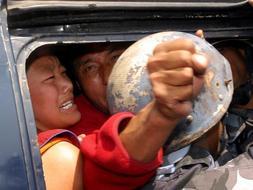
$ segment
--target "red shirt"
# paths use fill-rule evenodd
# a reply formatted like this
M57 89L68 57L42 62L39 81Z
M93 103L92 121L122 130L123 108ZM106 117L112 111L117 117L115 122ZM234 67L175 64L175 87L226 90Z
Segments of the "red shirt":
M76 102L79 109L81 111L82 117L88 117L83 119L76 125L70 129L74 132L83 133L87 134L80 144L80 149L83 154L84 162L84 184L86 190L133 190L145 184L155 173L156 168L160 166L162 162L162 151L159 151L156 159L149 163L141 163L135 160L130 157L122 144L118 134L118 127L124 121L130 120L133 114L126 112L116 114L112 116L101 126L100 123L107 118L107 117L90 105L83 97L79 97ZM83 101L80 99L83 98ZM95 119L95 121L91 120Z
M97 110L84 96L79 96L75 98L75 103L77 104L78 108L81 113L81 120L74 126L68 129L73 132L77 135L83 134L87 134L86 135L91 133L95 130L99 129L105 122L110 116L111 115L106 115L102 112Z

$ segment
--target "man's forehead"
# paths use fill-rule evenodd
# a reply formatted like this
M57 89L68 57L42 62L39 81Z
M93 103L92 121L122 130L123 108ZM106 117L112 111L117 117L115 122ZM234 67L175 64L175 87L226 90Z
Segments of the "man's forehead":
M91 45L79 58L79 60L82 60L86 62L88 60L94 60L98 59L98 57L102 56L102 53L104 57L105 56L109 55L116 51L122 50L122 49L124 50L125 48L117 44L94 44L96 45Z
M86 44L77 50L79 55L78 55L75 63L76 67L78 65L87 63L87 61L97 59L97 56L95 55L99 55L101 53L108 52L106 53L111 54L116 51L121 51L126 49L132 42L104 42L102 43L96 43Z
M86 52L89 53L98 52L107 51L105 50L111 51L115 50L122 49L122 45L118 43L93 43L95 44L90 44L86 46Z

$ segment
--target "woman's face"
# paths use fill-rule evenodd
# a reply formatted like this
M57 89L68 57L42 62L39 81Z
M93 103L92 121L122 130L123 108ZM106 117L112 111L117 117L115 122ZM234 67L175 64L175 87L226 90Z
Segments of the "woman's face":
M73 88L72 84L70 80L66 74L65 69L60 63L58 59L54 56L42 56L34 61L31 65L27 72L27 77L32 103L37 128L41 131L52 129L61 128L66 128L78 122L81 116L79 111L74 103Z

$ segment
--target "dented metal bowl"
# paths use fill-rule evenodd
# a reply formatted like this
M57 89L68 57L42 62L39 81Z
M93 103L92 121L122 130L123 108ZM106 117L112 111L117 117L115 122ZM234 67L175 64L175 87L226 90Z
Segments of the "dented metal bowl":
M136 113L151 101L153 99L151 86L146 68L147 60L151 56L156 45L162 42L174 40L178 38L189 38L194 42L199 52L205 53L209 59L209 65L204 78L204 86L201 91L201 92L195 99L193 103L193 111L189 116L179 122L169 140L170 151L175 151L189 144L201 136L216 124L222 117L226 111L232 99L233 87L231 68L227 60L210 44L206 41L194 35L181 32L161 32L146 37L138 41L128 48L120 57L115 65L109 78L107 90L107 96L110 112L113 114L118 112L127 111Z

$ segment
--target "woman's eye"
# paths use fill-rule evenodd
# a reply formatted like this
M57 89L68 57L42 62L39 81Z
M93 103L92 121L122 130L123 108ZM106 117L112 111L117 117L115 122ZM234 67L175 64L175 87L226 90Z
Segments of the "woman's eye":
M65 70L64 69L61 73L61 75L66 76L67 76L67 71Z
M47 82L52 80L56 77L53 75L48 76L47 79L46 77L44 81Z

